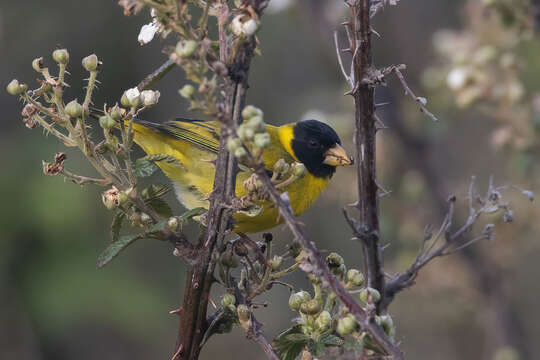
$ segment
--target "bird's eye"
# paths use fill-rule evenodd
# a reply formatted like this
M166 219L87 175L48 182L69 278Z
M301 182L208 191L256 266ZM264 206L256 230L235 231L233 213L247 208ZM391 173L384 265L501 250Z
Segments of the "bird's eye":
M319 147L319 142L317 140L311 139L310 139L308 143L309 148L310 148L314 149Z

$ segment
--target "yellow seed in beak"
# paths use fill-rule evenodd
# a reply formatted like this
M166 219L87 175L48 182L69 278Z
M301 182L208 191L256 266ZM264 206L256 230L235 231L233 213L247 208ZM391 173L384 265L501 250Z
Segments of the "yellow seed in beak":
M328 149L324 154L324 159L323 163L332 166L340 166L351 165L354 163L353 158L348 156L344 148L339 145L340 144L335 144L332 148Z

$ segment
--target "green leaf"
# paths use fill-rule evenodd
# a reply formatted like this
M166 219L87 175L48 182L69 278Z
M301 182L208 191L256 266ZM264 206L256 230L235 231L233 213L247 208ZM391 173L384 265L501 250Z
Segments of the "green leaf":
M320 335L317 341L325 345L330 346L340 346L344 344L344 340L337 336L329 333L325 333L325 334Z
M346 350L351 351L360 351L364 348L363 340L360 340L352 336L348 336L345 340L343 344L343 346Z
M114 216L111 225L110 229L111 237L111 242L116 242L119 238L119 234L121 230L122 224L125 218L125 213L121 212L117 212Z
M122 251L128 246L143 236L140 234L133 234L131 235L126 235L121 237L115 242L111 244L99 255L97 263L97 267L101 268L104 266L117 256Z
M299 333L293 333L288 335L287 334L286 338L288 341L301 343L305 343L309 340L309 336L305 335L307 334Z
M290 341L289 336L297 334L306 336L302 333L300 325L296 325L281 333L274 339L273 344L274 348L279 355L281 360L295 360L302 351L306 345L307 341L302 342ZM293 337L293 339L299 339L299 337Z
M154 172L158 170L158 167L152 162L146 159L146 157L144 157L136 160L134 165L133 174L137 177L147 177L151 176Z
M133 171L135 176L140 177L147 177L152 175L158 168L155 164L155 162L161 161L183 168L183 166L180 161L171 155L165 154L152 154L140 158L136 160Z
M174 214L171 208L166 201L160 198L152 198L145 202L152 207L160 216L165 217L170 217Z
M167 221L168 220L163 220L153 225L148 231L149 234L155 233L160 231L163 230L164 227Z
M189 219L193 218L194 217L199 216L203 214L207 211L206 209L201 207L197 207L190 210L182 214L179 218L180 223L183 224L187 223Z

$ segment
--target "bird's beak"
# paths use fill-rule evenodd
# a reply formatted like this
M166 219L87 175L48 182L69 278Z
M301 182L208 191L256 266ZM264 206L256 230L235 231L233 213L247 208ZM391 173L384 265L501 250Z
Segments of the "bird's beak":
M332 166L339 166L352 165L354 162L353 158L347 155L345 149L338 144L335 144L332 148L328 149L324 154L324 159L323 163Z

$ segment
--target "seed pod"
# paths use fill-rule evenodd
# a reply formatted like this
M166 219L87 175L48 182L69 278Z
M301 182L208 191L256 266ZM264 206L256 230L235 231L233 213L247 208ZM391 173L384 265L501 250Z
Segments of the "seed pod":
M252 129L253 129L254 132L258 133L265 132L266 126L262 117L257 115L252 117L247 121L246 126Z
M259 133L254 135L254 145L258 148L263 149L269 146L271 142L271 139L270 134L266 133Z
M140 95L140 96L143 106L151 106L157 104L160 96L160 92L159 91L147 90L143 90Z
M240 147L235 150L234 154L236 158L241 159L245 158L247 155L247 151L242 147Z
M192 40L181 40L176 46L176 47L175 51L178 56L183 59L191 57L195 52L197 48L197 42Z
M300 178L306 175L306 169L304 164L300 163L296 163L294 166L294 176Z
M238 148L242 146L242 141L238 138L236 138L230 137L227 142L227 149L231 152L233 152Z
M271 266L273 271L277 271L279 270L283 260L284 259L280 256L274 255L274 256L271 262Z

